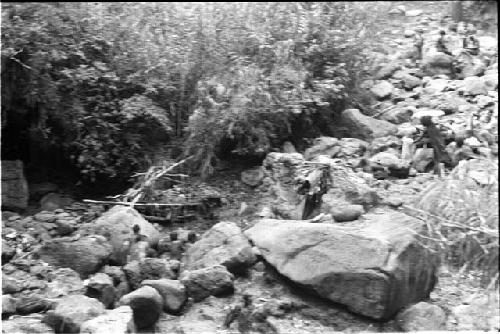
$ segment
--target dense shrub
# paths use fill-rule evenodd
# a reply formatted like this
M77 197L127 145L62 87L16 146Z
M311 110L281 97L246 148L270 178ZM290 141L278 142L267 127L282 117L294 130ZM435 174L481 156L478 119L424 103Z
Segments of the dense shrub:
M230 142L231 151L244 155L264 154L288 138L294 123L299 119L312 128L332 122L334 113L344 108L350 97L355 97L359 70L363 66L367 42L375 30L371 28L385 4L340 2L241 3L2 3L2 96L3 128L6 132L3 147L14 156L36 142L46 142L46 146L55 147L78 168L83 176L90 180L99 174L110 177L123 176L147 164L153 150L170 136L187 136L185 153L194 156L193 163L203 175L210 171L211 162L223 142ZM26 138L18 144L14 138L18 131ZM214 87L225 92L221 96L213 96ZM34 157L20 157L36 165ZM322 118L315 117L320 111Z
M374 14L372 5L360 6L354 3L264 3L240 8L232 8L235 21L224 22L228 27L236 24L244 12L250 13L244 21L246 30L240 31L229 30L226 34L233 33L232 39L239 42L230 51L231 58L227 62L226 76L217 72L201 81L197 88L198 100L193 114L189 119L186 153L193 154L198 163L194 167L204 175L210 173L218 145L229 139L233 142L232 152L236 154L263 155L290 137L293 121L301 115L300 122L319 127L314 121L319 119L323 122L332 123L336 112L343 110L348 100L356 96L358 80L357 74L362 68L369 34L368 29L378 16L373 14L369 20L367 13ZM322 112L323 118L313 117ZM325 106L329 111L325 118Z

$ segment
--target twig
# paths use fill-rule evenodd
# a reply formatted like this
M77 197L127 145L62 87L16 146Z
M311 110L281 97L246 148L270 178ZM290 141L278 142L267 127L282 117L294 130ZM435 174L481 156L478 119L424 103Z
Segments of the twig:
M9 59L13 60L22 66L30 70L34 71L35 70L31 67L23 63L19 60L13 57L9 57Z
M410 209L429 216L439 220L443 223L441 224L448 227L453 227L466 229L483 233L489 235L489 236L498 237L498 232L493 230L487 229L482 229L464 225L457 222L451 221L445 218L434 215L426 211L415 208L407 205L403 205L404 208ZM425 220L419 217L417 217L413 216L413 217L423 221L425 221ZM445 223L442 222L447 222Z
M174 203L135 203L135 204L131 202L109 201L101 201L95 200L85 199L82 201L86 203L101 204L123 205L130 206L152 206L157 207L155 206L162 207L183 206L195 206L203 204L199 202Z

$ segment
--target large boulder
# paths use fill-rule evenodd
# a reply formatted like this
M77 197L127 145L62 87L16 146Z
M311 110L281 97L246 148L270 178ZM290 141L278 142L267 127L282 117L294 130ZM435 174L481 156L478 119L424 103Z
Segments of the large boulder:
M157 290L149 286L144 286L124 296L120 300L120 306L126 305L131 307L133 311L133 318L135 326L139 329L151 328L157 321L162 313L163 305L163 299Z
M319 137L314 139L312 146L306 149L304 153L304 158L308 160L314 159L316 157L320 155L324 155L328 156L332 158L336 156L340 152L339 141L337 138L331 137Z
M358 109L347 109L342 112L341 119L341 123L347 127L352 137L358 138L369 141L375 138L394 134L398 131L395 125L383 120L379 120L362 114Z
M71 296L66 296L59 300L54 310L49 310L45 315L43 321L54 329L57 333L79 333L80 327L84 322L105 313L105 306L96 299L81 295L73 295Z
M272 207L273 211L280 216L292 219L301 219L304 209L305 196L297 193L300 178L305 178L311 170L306 168L306 162L303 156L298 153L292 153L288 154L273 152L267 155L263 162L265 174L264 184L261 186L262 196L269 196L269 203Z
M235 223L229 222L220 222L204 233L200 239L187 250L184 262L186 270L194 270L217 265L224 265L231 273L241 273L254 264L256 260L255 256L252 252L252 247L240 229Z
M134 333L136 332L135 325L133 321L133 310L128 306L121 306L115 309L110 310L106 313L84 322L80 328L80 334L121 334Z
M463 80L461 89L463 90L464 95L472 96L481 95L487 95L488 91L484 78L475 76L470 76L472 77L468 77Z
M145 235L150 246L154 246L158 243L160 236L159 232L153 225L143 218L141 214L131 207L123 206L114 206L95 221L91 227L94 233L105 236L111 243L113 250L110 260L118 265L122 265L126 264L126 256L123 255L128 253L128 246L127 242L133 238L133 226L138 225L140 229L140 234Z
M422 222L400 212L386 212L382 214L366 214L364 222L347 223L341 226L334 224L321 223L313 224L301 221L285 221L269 219L260 220L245 233L260 251L265 260L276 268L279 272L293 281L315 291L322 297L347 306L352 311L372 318L384 320L390 318L403 308L428 297L437 281L436 272L439 262L438 256L422 246L417 236L422 227Z
M42 315L38 314L32 314L34 315L15 317L8 320L2 320L2 333L30 334L44 334L55 333L51 327L46 324L42 322Z
M6 160L2 160L1 165L1 171L2 187L1 191L2 209L13 210L23 210L27 209L29 196L28 185L24 175L23 166L22 161L18 160L10 161Z
M452 56L447 55L443 53L432 52L425 55L422 63L424 72L427 75L431 76L443 74L448 75L452 75L453 71L452 66L454 59Z
M364 179L359 176L349 168L341 165L336 160L328 158L324 156L320 156L313 162L324 164L329 166L330 177L332 181L331 187L321 202L326 203L331 196L336 199L340 199L345 203L356 204L368 207L374 206L379 202L380 198L374 189L370 187Z
M223 266L218 265L211 267L189 271L187 270L183 272L180 277L180 281L186 287L189 297L193 298L194 301L200 301L211 295L216 296L221 296L229 294L234 291L234 283L233 285L234 276Z
M87 276L98 271L102 265L106 263L111 254L111 248L108 242L100 236L86 236L78 239L67 237L53 239L45 243L38 251L39 258L53 266L71 268L83 276Z

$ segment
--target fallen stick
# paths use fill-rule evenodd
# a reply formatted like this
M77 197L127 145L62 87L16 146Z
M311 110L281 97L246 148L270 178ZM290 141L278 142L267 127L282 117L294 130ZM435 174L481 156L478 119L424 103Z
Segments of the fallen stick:
M101 204L121 205L132 206L148 206L159 207L164 206L162 207L169 206L197 206L203 204L199 202L176 203L134 203L130 202L108 201L102 201L96 200L84 199L83 201L84 203Z
M144 218L149 221L152 222L164 223L169 222L172 220L170 219L165 217L161 217L151 216L143 215Z

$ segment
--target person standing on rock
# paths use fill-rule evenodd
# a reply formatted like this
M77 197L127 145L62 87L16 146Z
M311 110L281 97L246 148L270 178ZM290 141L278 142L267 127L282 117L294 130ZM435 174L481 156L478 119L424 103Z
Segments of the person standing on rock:
M422 143L427 143L431 145L433 149L434 174L441 175L440 164L441 162L448 166L451 166L452 164L451 158L449 157L445 148L445 141L443 136L441 132L436 125L432 120L431 116L424 116L419 120L424 127L424 131L420 138L415 141L415 146Z
M441 52L450 56L453 56L451 52L448 50L446 36L446 32L443 30L440 31L440 36L437 41L436 44L436 48L438 52Z
M423 46L424 42L423 35L423 30L421 29L417 29L414 37L415 57L415 62L417 66L419 65L423 57Z
M463 40L463 47L470 55L474 56L478 56L479 54L480 45L479 44L479 40L475 37L475 33L476 33L475 29L468 29L466 35L466 36Z

